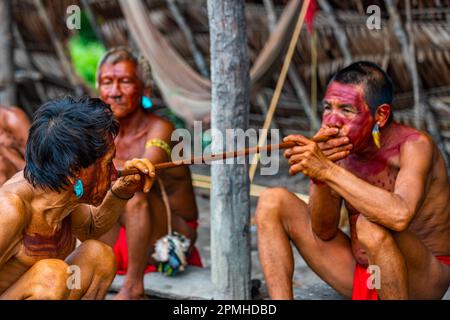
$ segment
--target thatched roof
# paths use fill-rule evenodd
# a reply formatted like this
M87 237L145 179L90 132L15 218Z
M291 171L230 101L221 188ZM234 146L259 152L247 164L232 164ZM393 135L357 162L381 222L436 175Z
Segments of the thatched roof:
M52 41L56 40L60 41L62 47L66 50L66 42L72 33L66 28L66 8L74 1L64 0L41 1L50 21L50 30L46 28L42 18L38 12L35 1L29 0L13 1L14 32L15 48L14 57L16 68L15 78L18 83L18 104L31 116L34 110L42 103L53 98L69 94L74 95L88 92L87 86L72 72L72 76L76 81L70 78L64 70L63 64ZM70 63L67 50L65 53L66 57Z
M414 124L414 100L411 76L406 64L400 43L390 23L384 1L346 1L328 0L335 20L343 31L352 60L371 60L382 65L392 77L395 85L395 115L397 119L410 125ZM417 0L411 2L411 30L414 37L416 63L426 100L432 111L447 149L450 152L450 6L448 1ZM70 84L61 73L57 57L43 26L39 23L39 17L32 8L33 1L15 1L15 18L25 42L28 50L43 76L41 81L55 90L68 90ZM317 34L317 82L318 100L322 97L328 77L345 64L344 56L334 33L335 29L329 14L320 7L315 19L314 29ZM134 45L119 5L116 0L86 0L95 15L98 28L107 46L126 45ZM301 131L306 132L311 130L310 122L292 79L287 79L276 113L274 123L281 128L284 134ZM177 24L165 1L150 1L145 2L152 21L160 31L193 68L198 70L189 45L183 32ZM206 1L200 0L195 1L179 0L176 2L194 37L196 45L209 66L209 37ZM253 63L269 36L269 28L267 12L262 1L247 1L248 51ZM311 92L311 35L303 29L292 64L308 94ZM250 118L252 127L260 128L264 120L264 111L271 98L279 74L275 73L273 77L252 101ZM73 4L73 1L54 1L47 1L49 15L55 28L55 33L63 42L69 35L62 19L68 3ZM366 25L368 14L365 12L368 6L376 4L380 6L383 19L380 30L369 30ZM397 9L404 23L407 18L405 4L400 1ZM276 12L279 16L287 1L274 1ZM430 129L429 119L423 116L422 129ZM50 81L57 78L62 81Z

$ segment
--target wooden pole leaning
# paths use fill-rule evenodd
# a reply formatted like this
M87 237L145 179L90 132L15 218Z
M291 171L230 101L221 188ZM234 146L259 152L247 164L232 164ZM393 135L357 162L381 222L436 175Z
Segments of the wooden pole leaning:
M286 56L283 62L282 68L276 86L275 91L272 97L268 111L263 126L263 130L259 138L258 145L260 147L262 147L267 137L267 131L273 118L286 78L289 68L290 63L295 52L296 47L302 28L306 15L307 10L309 6L310 0L305 0L302 7L297 23L290 42ZM249 171L250 182L252 182L259 160L258 154L256 154L252 160Z

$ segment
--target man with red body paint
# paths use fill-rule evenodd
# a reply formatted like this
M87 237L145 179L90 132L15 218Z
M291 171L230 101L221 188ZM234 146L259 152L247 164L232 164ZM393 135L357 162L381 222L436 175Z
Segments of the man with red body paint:
M384 71L375 64L368 62L356 62L338 72L329 83L323 103L324 108L321 128L318 134L330 136L326 143L316 143L300 135L287 136L284 141L295 141L299 145L285 151L285 157L289 160L291 176L300 172L311 178L309 203L307 204L283 188L268 189L260 197L256 213L258 227L259 255L271 298L276 299L293 299L292 281L293 271L291 240L310 267L326 282L344 296L360 299L440 299L450 285L450 188L445 162L437 147L428 135L413 128L401 125L392 120L392 83ZM342 200L349 211L350 238L338 228L340 208ZM380 147L376 146L372 133L376 124L380 133ZM369 270L379 270L371 276ZM379 286L371 287L378 282Z

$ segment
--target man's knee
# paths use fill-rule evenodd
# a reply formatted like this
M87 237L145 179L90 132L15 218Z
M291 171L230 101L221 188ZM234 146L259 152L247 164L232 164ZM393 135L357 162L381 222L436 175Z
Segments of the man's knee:
M116 271L116 262L114 252L112 248L108 245L100 241L96 240L87 240L82 243L83 248L81 249L87 251L87 258L95 264L95 269L99 272L105 275L114 275Z
M263 191L260 196L258 202L256 213L256 221L258 225L265 222L271 218L282 219L290 214L294 210L290 210L290 204L294 205L293 201L296 201L300 207L301 211L307 211L307 205L300 199L294 196L291 192L284 188L276 187L278 188L269 188Z
M281 210L283 205L283 198L287 195L288 191L283 188L268 188L261 193L258 200L256 215L256 220L260 222L265 221L268 216L277 216Z
M69 291L67 284L67 280L69 276L68 265L63 260L55 259L45 259L39 261L32 266L33 277L37 280L30 283L31 296L33 299L46 300L59 300L67 298Z
M368 221L364 216L360 215L357 220L356 224L356 228L357 236L358 240L365 249L370 251L379 249L389 241L393 240L390 232L385 228L375 223Z

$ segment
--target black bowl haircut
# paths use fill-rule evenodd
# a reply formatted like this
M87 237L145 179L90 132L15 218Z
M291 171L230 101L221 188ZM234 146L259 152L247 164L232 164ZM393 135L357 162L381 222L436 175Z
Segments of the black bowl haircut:
M73 178L79 169L88 167L98 159L105 155L119 129L119 125L110 107L100 99L86 97L76 100L70 96L50 101L42 105L34 114L26 146L24 175L27 181L36 187L46 188L59 192L70 184L69 177Z

